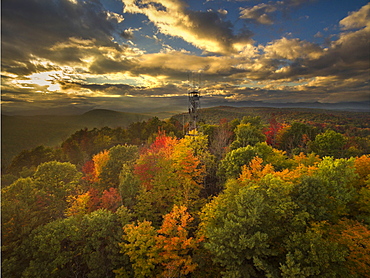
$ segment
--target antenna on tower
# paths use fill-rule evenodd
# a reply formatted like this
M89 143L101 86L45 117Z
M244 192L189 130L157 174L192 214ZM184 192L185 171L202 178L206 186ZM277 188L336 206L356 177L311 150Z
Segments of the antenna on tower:
M191 71L191 80L189 80L191 84L191 87L188 93L189 113L190 120L189 123L189 131L193 130L197 130L197 123L199 114L198 113L198 109L200 109L200 102L201 94L200 96L201 78L201 73L199 72L195 74Z

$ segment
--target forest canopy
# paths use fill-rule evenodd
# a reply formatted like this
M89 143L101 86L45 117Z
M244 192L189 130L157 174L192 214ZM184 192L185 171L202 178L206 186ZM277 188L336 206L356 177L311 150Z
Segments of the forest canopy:
M201 121L197 130L184 133L189 128L174 117L164 121L157 118L133 123L126 128L83 129L76 132L57 147L40 146L20 152L2 173L2 270L4 277L345 277L367 277L370 270L370 128L340 123L324 125L319 121L283 121L280 116L267 119L256 115L248 115L238 119L221 119L217 122Z

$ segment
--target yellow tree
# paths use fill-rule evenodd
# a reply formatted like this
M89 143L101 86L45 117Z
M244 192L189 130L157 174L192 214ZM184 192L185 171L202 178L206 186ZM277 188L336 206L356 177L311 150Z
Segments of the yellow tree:
M174 204L181 205L185 205L191 210L199 208L200 202L199 194L203 185L202 180L202 176L205 172L204 167L196 156L194 156L193 151L186 143L162 134L160 134L148 149L144 150L141 154L134 167L134 173L138 178L141 184L141 188L137 197L138 202L135 207L136 211L141 219L152 220L155 226L159 226L163 215L169 212Z
M136 277L164 277L168 278L173 277L182 277L194 271L197 266L192 257L193 252L197 249L202 238L197 239L193 237L189 236L189 225L193 220L186 207L175 205L170 213L165 215L161 228L157 230L152 226L152 222L147 221L139 222L137 225L133 224L129 224L124 227L124 242L120 243L123 253L129 256ZM119 277L124 277L124 269L117 270Z
M109 160L109 151L107 150L105 150L97 154L93 157L94 167L94 182L98 182L100 180L99 177L102 172L104 167L105 167Z

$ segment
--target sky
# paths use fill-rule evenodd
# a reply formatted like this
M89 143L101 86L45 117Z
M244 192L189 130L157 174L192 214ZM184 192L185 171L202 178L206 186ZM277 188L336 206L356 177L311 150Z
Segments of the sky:
M270 1L244 0L89 0L3 0L1 14L1 107L3 113L20 114L26 111L82 109L108 109L131 112L187 110L187 93L195 89L200 90L202 107L223 105L238 106L251 102L270 103L291 103L312 102L329 103L370 101L369 69L370 57L370 2L359 0L292 0Z

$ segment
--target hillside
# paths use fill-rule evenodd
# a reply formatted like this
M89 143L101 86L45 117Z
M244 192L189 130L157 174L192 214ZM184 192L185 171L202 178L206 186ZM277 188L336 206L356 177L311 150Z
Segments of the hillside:
M267 124L271 118L275 118L279 122L284 123L282 122L291 123L296 121L307 122L312 122L330 124L352 125L361 128L370 128L370 113L364 112L353 112L334 110L303 108L282 108L260 107L243 107L219 106L218 107L204 108L199 110L199 120L208 124L214 124L219 123L220 120L224 118L230 120L237 118L241 119L245 116L260 116ZM182 122L183 114L174 115L173 117Z
M14 156L24 149L29 149L39 145L54 146L58 145L76 131L83 128L98 128L106 126L111 127L126 127L131 123L146 120L152 116L143 114L119 112L110 110L96 109L98 110L92 110L80 115L63 116L49 115L27 116L10 116L2 115L2 133L1 137L2 159L2 166L7 165Z
M2 115L2 165L5 166L9 163L13 156L25 149L29 149L39 145L52 146L58 145L76 131L85 128L92 129L107 126L112 128L119 127L127 127L130 123L142 121L151 118L153 115L111 111L113 110L95 109L80 115L49 115L27 116L8 116ZM204 108L200 110L200 121L210 124L215 124L224 118L231 120L237 118L241 119L244 116L260 116L267 124L271 118L275 118L279 122L291 123L296 121L321 123L333 125L352 126L359 128L370 129L370 113L362 112L351 112L319 109L301 108L282 108L260 107L241 107L219 106L218 107ZM187 113L172 116L181 123L188 120ZM171 115L165 114L166 118Z

